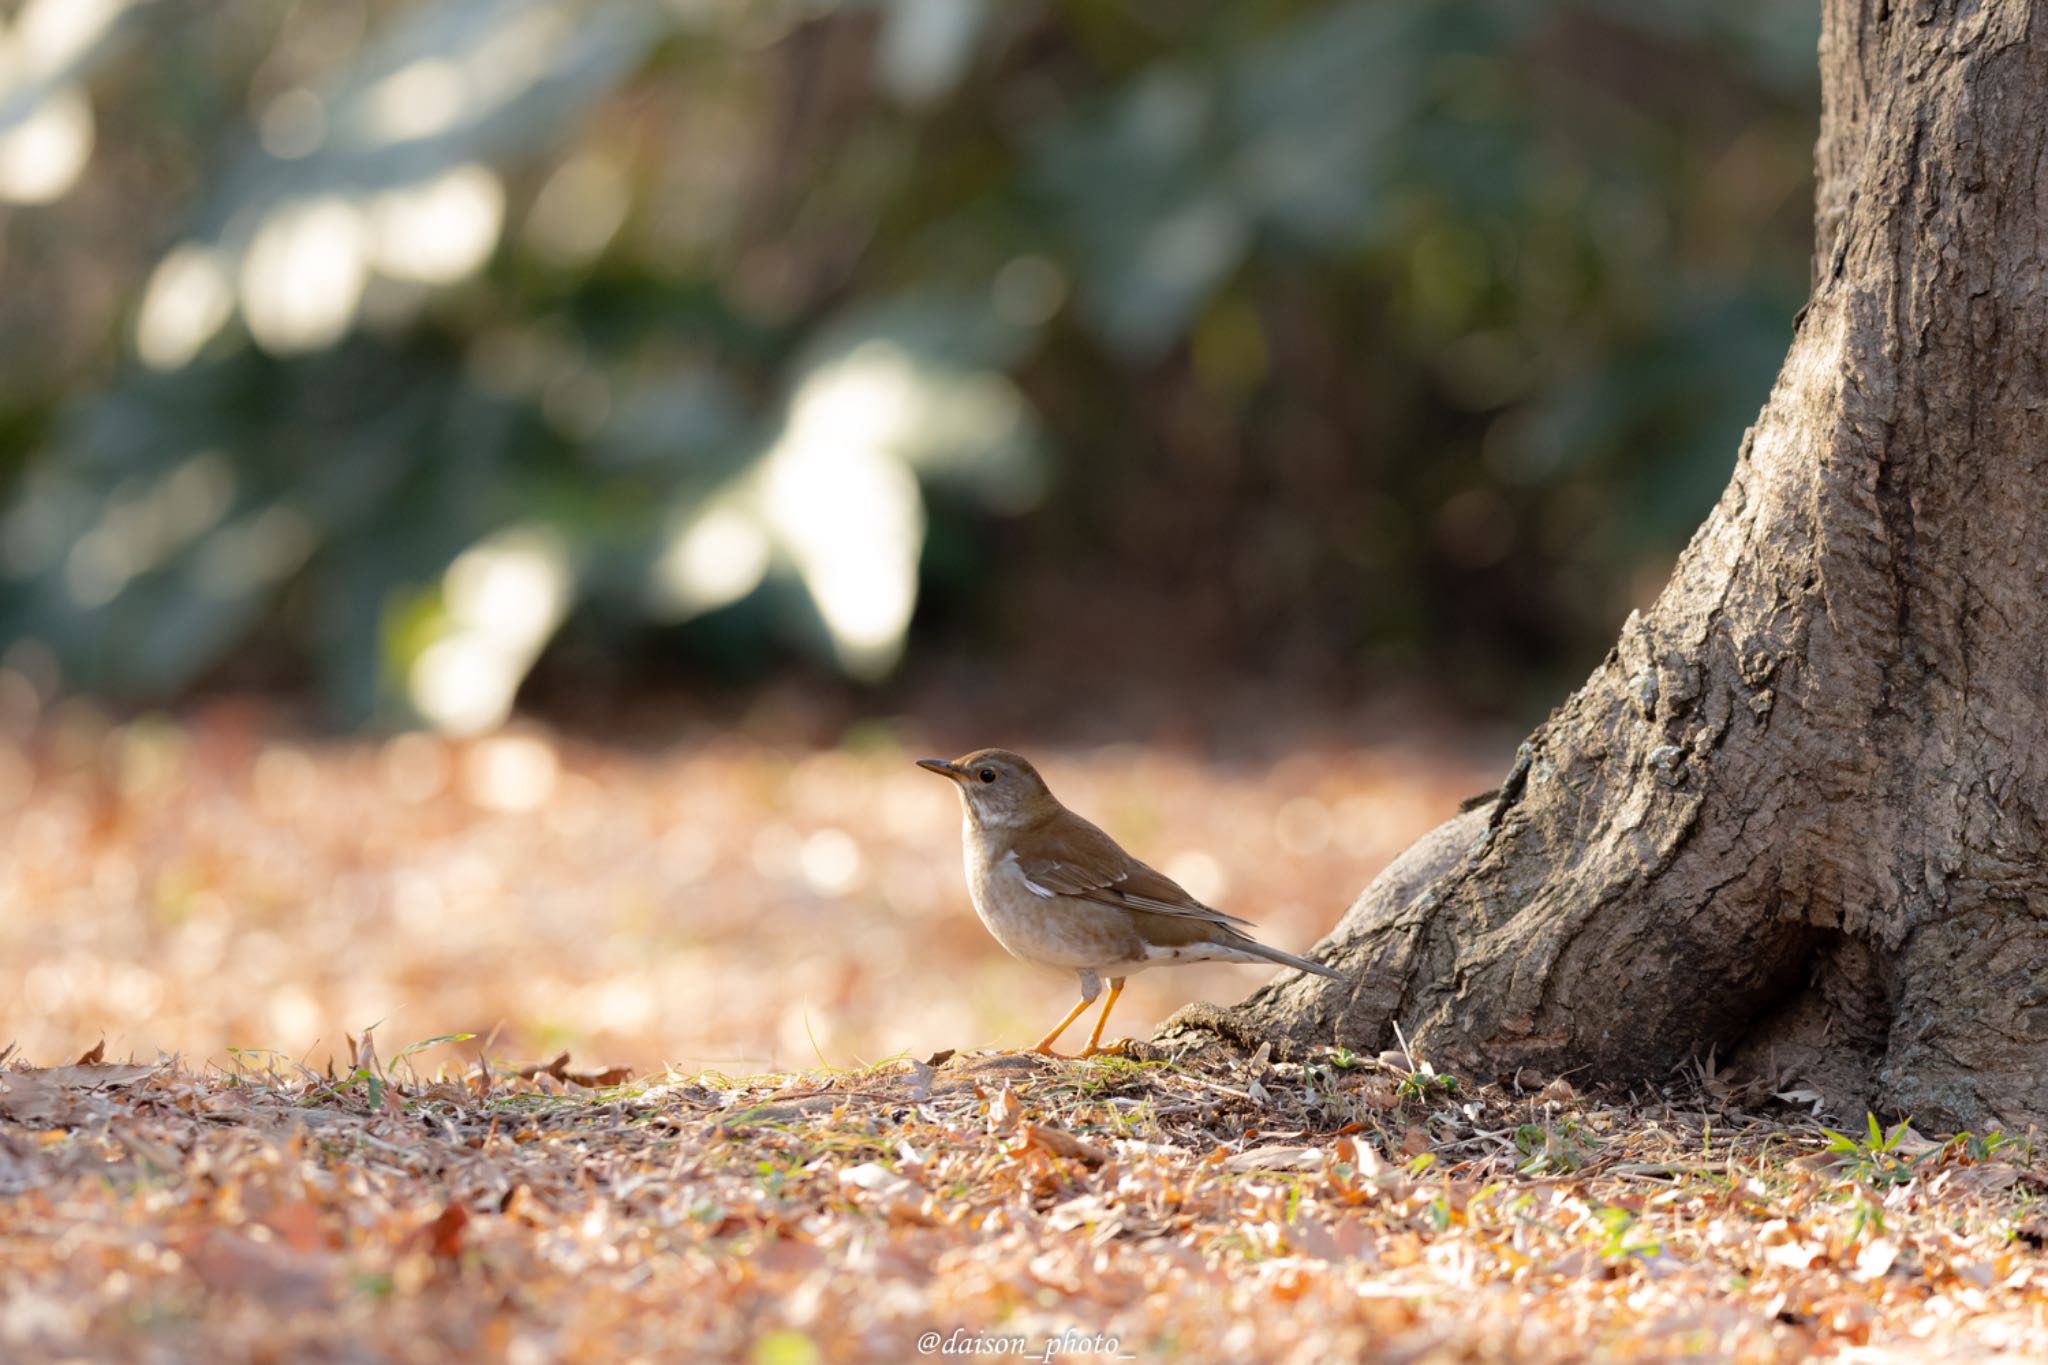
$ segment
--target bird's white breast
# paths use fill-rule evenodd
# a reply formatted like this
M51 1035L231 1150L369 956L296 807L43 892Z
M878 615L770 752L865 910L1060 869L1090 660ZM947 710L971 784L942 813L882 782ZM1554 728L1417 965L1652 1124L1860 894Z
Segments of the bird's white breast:
M1052 892L1029 881L1012 850L997 851L971 824L965 832L965 869L974 907L983 924L1003 947L1017 957L1044 965L1084 970L1121 954L1105 950L1104 939L1122 927L1117 912Z

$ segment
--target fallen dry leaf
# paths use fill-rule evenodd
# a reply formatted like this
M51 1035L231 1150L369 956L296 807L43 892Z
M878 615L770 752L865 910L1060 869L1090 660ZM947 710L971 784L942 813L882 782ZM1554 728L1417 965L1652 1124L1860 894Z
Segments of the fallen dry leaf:
M1766 1264L1794 1270L1806 1270L1826 1255L1825 1247L1818 1243L1795 1239L1764 1248L1763 1257Z
M993 1136L1006 1136L1013 1131L1022 1112L1022 1105L1013 1092L1007 1081L1002 1090L988 1105L987 1132Z
M104 1090L130 1086L157 1074L167 1064L159 1062L147 1064L104 1064L84 1063L46 1068L32 1071L3 1073L10 1076L31 1075L46 1083L67 1088L85 1090Z
M1321 1148L1294 1146L1270 1146L1253 1149L1227 1157L1223 1164L1225 1168L1234 1171L1294 1171L1320 1169L1327 1160L1327 1155Z
M0 1070L0 1114L19 1122L71 1124L97 1113L93 1096L135 1084L157 1073L163 1064L80 1064L65 1066Z
M869 1203L892 1221L930 1222L923 1208L924 1191L914 1181L877 1163L864 1163L841 1171L839 1177L841 1184L862 1190L871 1196Z
M1059 1156L1080 1160L1091 1165L1099 1165L1108 1160L1108 1152L1055 1125L1026 1122L1023 1126L1025 1144Z
M245 1295L277 1309L309 1308L328 1302L337 1288L332 1279L332 1263L325 1257L301 1254L218 1227L202 1234L184 1252L202 1285L218 1293Z
M545 1075L564 1082L592 1089L620 1085L632 1078L632 1068L621 1065L590 1071L577 1072L569 1069L570 1052L564 1051L548 1063L531 1065L518 1069L515 1074L528 1080Z
M0 1113L18 1122L33 1123L54 1121L59 1113L69 1110L62 1089L32 1072L0 1072Z
M1855 1271L1858 1277L1866 1280L1880 1277L1886 1274L1898 1259L1900 1249L1897 1241L1887 1238L1879 1238L1865 1244L1858 1252L1855 1258Z
M423 1240L430 1254L441 1259L456 1259L461 1253L463 1231L470 1221L469 1213L461 1204L451 1203L446 1205L434 1219L423 1228Z

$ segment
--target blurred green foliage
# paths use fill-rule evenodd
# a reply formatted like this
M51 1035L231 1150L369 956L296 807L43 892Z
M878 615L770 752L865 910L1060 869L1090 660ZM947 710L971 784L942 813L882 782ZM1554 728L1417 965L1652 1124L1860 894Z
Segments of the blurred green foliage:
M94 0L65 47L32 28L67 0L31 0L0 70L1 273L1 637L37 643L73 687L140 701L213 681L314 683L341 724L418 710L455 729L492 723L543 649L727 669L813 646L854 676L881 677L911 638L1002 655L1250 664L1312 681L1434 668L1467 700L1503 698L1506 678L1583 667L1711 503L1775 368L1805 284L1817 18L1811 4L1465 0L1108 4L1066 0L211 0ZM57 195L7 160L81 91L91 105L90 156Z

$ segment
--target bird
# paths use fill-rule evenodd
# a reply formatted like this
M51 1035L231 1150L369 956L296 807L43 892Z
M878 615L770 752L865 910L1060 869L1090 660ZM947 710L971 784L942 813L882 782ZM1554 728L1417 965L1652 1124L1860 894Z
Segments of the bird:
M1028 962L1076 972L1082 999L1031 1051L1055 1058L1054 1042L1099 995L1105 975L1111 988L1081 1058L1122 1050L1122 1044L1101 1045L1102 1032L1129 975L1147 968L1204 961L1278 964L1337 980L1343 976L1331 968L1258 942L1248 933L1252 923L1205 905L1168 877L1124 851L1104 830L1062 805L1028 759L1008 750L988 747L955 759L919 758L917 766L954 781L963 807L964 862L971 901L984 926L1009 953Z

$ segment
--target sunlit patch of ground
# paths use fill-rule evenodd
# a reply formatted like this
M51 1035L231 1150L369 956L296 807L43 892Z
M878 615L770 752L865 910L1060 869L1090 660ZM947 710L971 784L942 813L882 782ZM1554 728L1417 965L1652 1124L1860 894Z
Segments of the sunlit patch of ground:
M811 748L714 725L636 746L564 739L539 726L459 744L417 734L368 742L308 739L230 705L190 721L111 723L83 703L63 703L0 745L0 1037L39 1062L75 1055L104 1037L111 1054L226 1062L230 1049L268 1048L319 1067L369 1024L396 1042L465 1031L490 1039L492 1055L539 1059L570 1049L580 1064L766 1070L1034 1040L1073 1002L1073 979L1013 962L988 938L966 902L954 793L910 762L925 752L996 740L1028 747L1062 798L1201 895L1257 922L1266 940L1297 951L1315 942L1374 871L1504 769L1511 744L1480 745L1428 727L1361 727L1274 714L1276 740L1222 763L1204 743L1084 746L952 723L944 740L903 725L855 725L843 741ZM1116 1031L1142 1036L1189 999L1236 1000L1271 974L1263 969L1208 966L1138 975L1117 1010Z
M1030 1358L1233 1361L1379 1359L2040 1360L2048 1351L2042 1174L2026 1144L1988 1135L1934 1144L1904 1130L1831 1143L1806 1119L1684 1092L1618 1108L1554 1082L1540 1091L1467 1090L1392 1061L1325 1052L1298 1066L1255 1059L1059 1062L996 1054L779 1076L667 1075L599 1089L472 1068L435 1074L432 1050L393 1066L363 1048L329 1077L282 1066L203 1076L150 1064L0 1070L0 1352L7 1359L745 1360L768 1365L948 1357L994 1346Z

